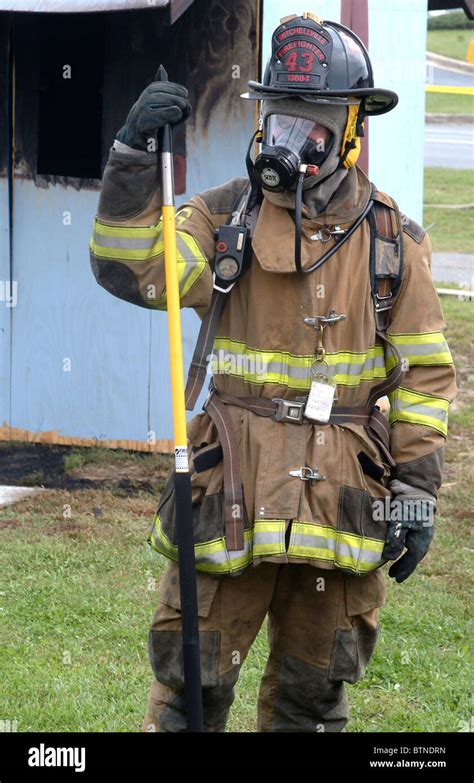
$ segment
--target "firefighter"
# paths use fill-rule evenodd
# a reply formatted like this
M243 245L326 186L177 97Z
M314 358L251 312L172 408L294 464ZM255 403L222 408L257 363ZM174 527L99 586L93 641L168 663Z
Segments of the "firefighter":
M392 198L376 189L357 165L365 117L391 111L398 101L395 93L374 87L370 58L361 40L348 28L307 13L282 19L272 38L272 52L262 83L250 82L246 99L262 101L258 156L247 155L248 178L238 178L195 196L177 210L177 243L181 306L194 308L203 321L187 384L188 407L193 408L204 382L210 353L213 375L204 409L188 425L192 486L205 731L224 731L241 666L267 615L270 651L259 693L257 731L341 732L349 719L345 684L359 681L374 651L385 594L383 565L392 560L388 575L403 583L425 556L433 536L437 493L441 484L448 408L455 395L455 370L443 333L443 317L431 274L431 242L424 229L402 214ZM166 297L157 162L148 142L163 124L184 122L190 111L186 89L178 84L154 82L141 94L118 133L105 170L91 248L91 264L98 283L115 296L142 307L166 310ZM150 545L171 560L160 582L158 607L149 633L149 655L154 674L143 730L170 732L185 730L179 590L173 483L170 478L162 494L150 534ZM375 402L387 394L391 404L388 422Z

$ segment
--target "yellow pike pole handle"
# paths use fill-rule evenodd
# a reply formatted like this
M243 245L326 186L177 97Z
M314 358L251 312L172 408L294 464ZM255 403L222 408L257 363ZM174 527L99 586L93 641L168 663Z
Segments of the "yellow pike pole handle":
M197 732L203 731L203 714L196 578L194 544L191 484L188 461L185 404L184 377L178 269L177 262L172 136L172 130L168 124L158 131L158 151L161 164L162 192L162 210L170 358L175 456L175 482L176 516L181 605L183 664L187 730ZM166 71L161 64L155 77L155 81L169 81Z

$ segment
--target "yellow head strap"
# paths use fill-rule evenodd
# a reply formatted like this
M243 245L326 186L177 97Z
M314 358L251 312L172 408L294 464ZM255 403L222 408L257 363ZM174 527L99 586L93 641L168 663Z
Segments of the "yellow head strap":
M343 155L346 150L347 145L354 141L354 146L348 153L343 163L344 168L350 168L355 165L360 154L361 144L359 136L357 134L357 123L360 105L361 104L353 104L348 106L348 118L342 142L340 154Z

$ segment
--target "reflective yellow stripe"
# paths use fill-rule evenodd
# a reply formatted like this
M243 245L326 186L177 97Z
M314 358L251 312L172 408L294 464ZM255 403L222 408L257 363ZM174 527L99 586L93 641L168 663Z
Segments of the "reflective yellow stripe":
M210 542L195 544L195 554L196 568L201 571L216 574L227 574L237 572L250 565L252 558L251 546L252 542L252 531L244 531L244 549L237 552L228 552L225 545L225 538L220 538ZM156 514L148 539L152 548L172 560L178 561L178 548L172 545L162 528L160 516Z
M329 526L296 521L292 525L292 530L288 552L288 556L321 560L332 563L346 570L359 574L363 574L373 570L378 567L384 562L381 557L385 541L336 530Z
M137 227L109 226L96 220L94 233L90 245L92 253L99 259L111 259L125 263L145 262L164 255L164 247L162 221L154 227ZM201 277L207 267L207 261L198 244L192 236L184 232L177 231L176 235L177 239L177 257L180 298L184 298ZM147 305L160 309L167 309L166 289L164 287L159 298L155 299L147 297Z
M292 523L290 542L287 554L291 557L322 561L331 563L352 573L364 574L382 565L381 555L384 545L384 541L335 530L329 526L296 521ZM195 544L196 569L215 574L230 574L235 573L249 566L253 561L265 557L286 555L285 538L286 521L282 520L256 520L253 530L244 531L244 550L230 553L227 549L224 537L208 542ZM172 560L178 560L178 548L173 546L163 530L160 517L156 514L148 540L154 549Z
M264 556L285 554L285 522L282 520L257 520L254 525L253 534L253 559Z
M206 259L200 251L198 246L194 239L189 235L181 232L176 232L177 240L177 256L180 298L183 299L198 281L206 269L207 263ZM166 309L167 302L166 291L166 286L161 296L154 306L158 309Z
M243 342L224 337L217 337L214 342L212 370L216 374L227 374L255 384L272 383L299 390L309 390L311 383L311 367L315 359L314 355L297 355L287 352L258 350L250 347ZM338 385L355 387L363 381L386 378L386 371L383 346L377 345L369 348L367 352L340 351L335 353L325 353L325 360L329 368L329 373Z
M90 245L90 249L96 257L133 262L145 261L160 254L164 251L162 222L154 226L148 227L120 226L112 226L102 223L96 219Z
M403 355L408 360L409 366L422 365L433 365L452 364L453 362L449 348L443 335L441 332L430 332L432 333L412 334L399 334L389 335L390 340L397 346Z
M389 422L392 426L397 421L431 427L446 437L447 435L449 400L431 395L423 394L400 387L388 396L391 406Z
M158 230L162 230L161 219L158 223L151 226L137 226L111 225L96 218L95 221L95 227L99 232L109 236L124 237L152 237L156 236Z

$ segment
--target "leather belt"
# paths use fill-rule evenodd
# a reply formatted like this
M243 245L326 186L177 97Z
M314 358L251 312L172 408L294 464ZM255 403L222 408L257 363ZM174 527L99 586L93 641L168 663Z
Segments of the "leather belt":
M244 549L244 504L238 448L232 420L225 406L229 405L246 409L257 415L285 423L318 425L318 422L304 418L305 398L290 400L280 398L248 397L238 397L216 390L211 380L209 395L202 408L208 413L216 427L223 454L224 514L227 547L229 552ZM378 447L391 467L395 464L389 450L390 427L378 406L373 407L337 407L333 410L328 423L339 425L351 423L363 426L370 438Z

